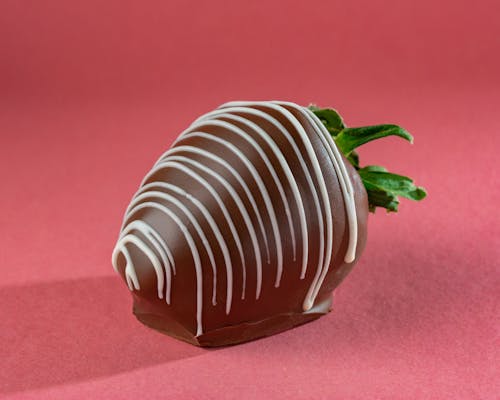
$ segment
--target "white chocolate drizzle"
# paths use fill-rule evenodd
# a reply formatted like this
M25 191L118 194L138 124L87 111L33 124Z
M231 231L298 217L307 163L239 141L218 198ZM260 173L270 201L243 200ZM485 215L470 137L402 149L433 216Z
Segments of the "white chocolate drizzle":
M153 199L155 198L172 202L176 206L184 213L194 227L200 237L209 258L213 273L212 305L216 305L216 274L217 270L214 255L211 247L202 228L197 220L188 208L184 206L184 204L172 195L156 191L149 191L139 195L130 204L134 206L129 211L128 218L132 218L135 212L148 207L148 203L136 204L145 199ZM166 258L168 257L167 255L163 256L162 248L157 245L155 245L156 250L162 254L162 259L164 263L168 262ZM154 237L158 242L162 241L161 236L156 232L152 232ZM136 220L129 224L126 229L132 227L135 222L143 222L139 220ZM170 254L172 253L168 250L168 246L163 242L163 248ZM170 284L168 289L170 292Z
M278 261L277 274L275 286L278 286L283 267L283 255L281 237L276 216L272 202L266 187L259 173L256 169L251 161L235 146L228 141L213 135L201 132L190 132L185 134L184 138L195 137L200 137L205 139L214 141L223 145L230 149L243 163L248 169L256 182L262 196L263 195L266 207L271 216L270 220L274 235L276 244ZM256 298L259 298L262 283L260 266L257 264L257 287ZM250 229L251 222L249 217L243 206L241 207L238 201L238 206L242 212L244 218L248 228ZM231 193L236 193L228 183L225 188ZM251 232L252 242L257 243L256 237Z
M194 205L202 214L207 221L215 236L221 250L223 254L224 262L226 269L226 278L227 282L226 289L226 314L229 314L232 302L232 296L233 278L230 252L226 241L218 225L208 210L201 201L181 188L172 184L164 182L153 182L144 185L138 192L136 196L138 197L142 193L146 193L152 189L162 189L173 192L179 195L182 199L186 199ZM244 292L242 292L242 299L244 299Z
M211 170L200 163L186 157L178 156L168 156L165 162L158 164L158 167L175 167L175 161L191 164L202 171L210 175L223 185L235 202L244 220L245 224L250 236L255 256L257 275L256 298L259 298L261 290L262 276L262 264L260 248L255 229L250 218L250 216L237 192L232 187L226 179L219 174ZM202 182L208 185L208 181L204 180L200 175L196 175L200 177ZM214 190L211 185L209 190ZM246 272L244 272L244 276L246 276Z
M330 254L333 239L332 235L333 227L333 222L331 214L330 202L328 196L326 185L316 153L308 136L304 128L293 114L285 108L274 102L256 102L252 103L244 102L232 102L221 106L222 109L226 106L241 106L256 105L272 109L281 113L293 126L305 147L317 179L319 184L319 189L322 199L326 215L327 233L327 245L330 249ZM314 294L314 290L319 281L322 272L324 268L328 268L329 262L325 264L325 249L324 224L322 214L318 203L315 202L319 218L319 231L320 229L319 242L320 254L316 273L313 279L313 282L309 289L303 304L303 309L306 311L310 309L314 303L315 298Z
M291 251L288 263L294 263L300 248L300 279L305 279L309 264L316 262L317 266L303 303L304 311L311 310L330 267L333 248L333 227L332 202L318 157L310 135L315 133L324 147L336 173L343 196L349 231L349 239L344 261L349 264L355 260L358 231L353 187L341 154L321 121L308 109L289 102L230 102L200 117L178 137L170 149L163 154L143 180L126 211L118 240L112 255L113 266L118 272L120 253L125 261L123 273L130 290L141 290L130 249L131 245L142 252L151 263L156 275L158 296L171 305L174 278L180 271L176 270L175 258L176 254L168 240L159 233L160 226L153 227L135 215L142 210L155 210L177 226L191 253L196 275L196 316L197 336L203 334L203 274L212 273L211 304L217 306L217 259L207 234L211 231L223 258L226 281L225 312L229 315L233 300L234 278L230 247L234 243L240 259L242 280L241 301L245 300L248 265L255 267L255 299L260 298L263 282L263 256L269 265L275 259L276 274L273 286L279 287L283 276L286 250ZM208 198L213 199L223 216L231 237L230 244L206 203ZM304 202L307 196L313 200L309 218L316 218L313 224L319 232L317 243L309 243L309 231ZM270 195L262 173L269 174L284 208L277 208ZM298 164L292 164L278 144L276 135L285 140ZM233 202L244 223L238 229L225 200ZM172 181L154 178L157 174L168 176L170 170L185 177ZM253 257L250 264L242 244L244 240L250 240ZM254 151L255 155L242 151L237 145L242 141ZM310 259L310 245L318 246L317 260ZM293 170L298 168L306 181L299 184ZM279 221L287 221L288 233L283 237ZM273 127L272 134L259 125L259 119ZM270 227L275 246L271 249L266 225ZM218 153L219 149L224 149L234 156L229 159ZM254 194L256 188L264 203L259 207ZM243 190L239 192L227 178L233 178ZM221 168L216 171L209 166L214 163ZM265 256L261 253L260 242L265 250ZM295 228L300 227L300 240ZM279 172L286 178L280 181ZM293 129L286 129L284 122ZM257 186L252 190L253 181ZM205 250L200 254L199 247Z
M211 117L219 119L223 118L239 122L247 126L258 134L269 146L276 157L286 177L294 196L300 216L300 226L303 240L306 244L303 248L303 252L302 267L305 272L307 265L307 225L304 207L297 183L283 153L268 133L267 133L255 123L242 117L228 113L226 108L209 113L198 119L197 122L206 120ZM282 200L284 204L290 229L293 251L293 260L296 261L296 240L290 210L283 187L277 176L276 171L272 166L268 158L262 155L262 151L258 152L264 160L274 180ZM234 107L230 111L236 112L247 109ZM279 278L276 283L279 285ZM261 113L265 116L268 115Z
M189 146L179 145L167 151L163 156L161 160L164 161L169 157L181 153L190 153L203 156L218 163L228 170L231 175L235 177L235 178L242 187L252 206L252 208L257 217L260 231L265 241L267 262L270 263L269 247L266 230L262 218L261 214L254 197L250 189L238 171L222 158L212 153L194 146Z

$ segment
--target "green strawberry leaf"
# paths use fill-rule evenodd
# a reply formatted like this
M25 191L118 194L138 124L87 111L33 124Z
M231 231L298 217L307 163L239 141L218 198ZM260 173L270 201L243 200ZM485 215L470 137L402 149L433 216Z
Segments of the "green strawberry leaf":
M398 195L416 201L422 200L427 194L424 188L416 186L410 178L400 175L387 172L385 168L377 166L369 166L357 170L367 190L370 205L386 208L389 211L397 211L399 202ZM374 211L373 206L371 211Z
M401 196L412 200L419 201L426 197L426 192L424 188L415 186L412 179L405 176L395 174L387 172L383 167L377 167L375 170L372 166L359 169L358 172L364 182L366 182L378 188L386 191L398 196Z
M383 125L378 125L354 128L345 128L335 136L335 141L340 150L347 155L356 148L364 144L377 139L389 136L398 136L409 141L411 143L413 143L413 137L404 129L396 125L390 125L387 124Z
M357 152L353 151L351 151L346 157L351 164L357 169L359 169L359 156Z
M371 165L363 167L363 170L367 172L388 172L386 168L381 166Z
M375 212L377 206L378 207L385 208L389 212L397 212L398 210L399 200L397 196L391 193L377 187L369 183L363 182L367 192L370 212Z
M398 136L413 143L413 137L404 129L398 126L389 124L350 128L346 127L341 116L333 109L322 109L312 104L309 109L317 116L332 136L338 148L358 172L367 191L370 212L374 212L377 207L385 208L389 212L398 212L399 196L418 201L426 197L427 193L423 187L417 187L410 178L388 172L384 167L371 165L361 168L358 154L354 149L368 142L388 136Z
M335 137L339 132L345 128L343 120L336 110L327 108L323 109L319 108L314 105L310 105L309 108L321 121L325 126L331 135Z

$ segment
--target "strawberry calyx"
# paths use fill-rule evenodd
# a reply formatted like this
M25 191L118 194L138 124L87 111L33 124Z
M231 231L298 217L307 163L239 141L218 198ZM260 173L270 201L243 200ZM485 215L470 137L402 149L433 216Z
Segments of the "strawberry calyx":
M331 135L338 148L358 172L365 187L368 195L369 210L374 213L377 207L384 208L389 212L398 212L399 196L415 201L419 201L425 198L428 192L422 187L416 186L411 178L402 175L391 173L384 167L372 165L361 167L358 154L355 149L371 141L390 136L398 136L413 144L413 136L404 129L396 125L388 124L349 128L344 123L343 119L336 110L329 108L320 108L312 104L308 108L318 117Z

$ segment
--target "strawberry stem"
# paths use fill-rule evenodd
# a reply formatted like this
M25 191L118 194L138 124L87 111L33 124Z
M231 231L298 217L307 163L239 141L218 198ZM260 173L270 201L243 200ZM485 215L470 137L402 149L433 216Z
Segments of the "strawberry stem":
M385 208L389 212L398 212L399 196L418 201L426 197L427 193L424 188L415 186L412 179L404 176L388 172L383 166L372 166L360 167L359 156L355 149L371 141L390 136L398 136L413 144L413 137L404 129L396 125L387 124L352 128L346 128L342 118L336 110L328 108L319 108L313 104L308 107L320 120L329 132L339 149L358 172L367 191L370 211L374 213L377 207Z

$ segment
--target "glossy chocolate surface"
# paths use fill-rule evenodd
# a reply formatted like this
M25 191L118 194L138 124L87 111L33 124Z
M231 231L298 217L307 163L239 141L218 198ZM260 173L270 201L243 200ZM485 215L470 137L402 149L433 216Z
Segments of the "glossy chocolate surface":
M228 103L197 121L182 134L146 177L129 207L114 255L115 267L132 290L135 314L139 320L152 328L197 345L217 346L242 342L273 334L320 317L330 310L332 292L351 270L365 246L368 206L366 193L358 174L345 158L332 151L333 143L306 109L289 103L268 102ZM346 262L350 247L355 260ZM332 158L337 154L337 166ZM348 216L349 203L353 207Z

